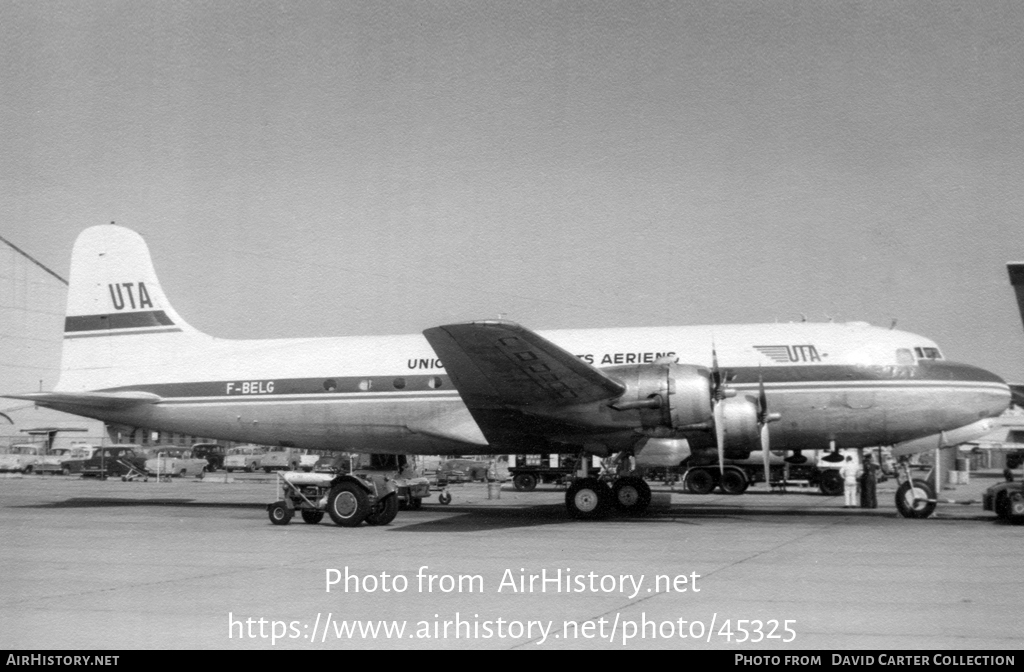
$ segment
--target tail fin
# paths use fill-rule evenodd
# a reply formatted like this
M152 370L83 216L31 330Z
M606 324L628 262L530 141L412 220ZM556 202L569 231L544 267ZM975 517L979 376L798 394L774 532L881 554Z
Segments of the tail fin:
M1015 290L1019 311L1024 322L1024 262L1009 262L1007 266L1010 281Z
M61 374L57 389L70 391L116 387L138 379L139 371L171 363L175 355L200 340L212 340L186 323L170 305L157 279L146 243L136 232L119 226L104 225L88 228L79 235L73 248L64 333Z

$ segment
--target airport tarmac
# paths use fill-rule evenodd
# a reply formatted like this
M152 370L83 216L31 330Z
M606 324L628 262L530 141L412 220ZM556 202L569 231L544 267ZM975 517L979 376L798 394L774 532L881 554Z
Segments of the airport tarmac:
M244 475L227 482L184 480L144 483L36 476L0 478L0 581L0 632L6 649L260 649L415 648L726 649L738 652L796 649L1016 649L1020 643L1020 613L1024 591L1020 551L1024 527L1007 525L981 509L980 493L998 478L993 474L943 492L944 497L975 503L942 506L931 520L904 520L895 512L892 481L879 485L879 510L843 509L841 497L826 497L809 490L773 495L755 485L742 496L683 494L655 485L655 502L648 516L581 523L567 518L563 490L550 486L523 494L506 485L499 500L488 500L482 483L452 488L452 505L438 505L435 492L420 511L402 511L388 527L339 528L331 523L272 526L264 507L276 498L273 478ZM327 579L339 579L328 593Z

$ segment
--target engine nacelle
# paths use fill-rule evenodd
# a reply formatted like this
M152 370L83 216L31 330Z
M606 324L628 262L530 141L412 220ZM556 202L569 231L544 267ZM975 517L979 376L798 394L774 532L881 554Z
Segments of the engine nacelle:
M618 380L628 389L612 406L619 410L639 410L643 429L650 430L661 428L679 431L708 429L713 427L711 396L710 371L703 367L670 363L643 364L645 365L605 368L604 372Z
M731 459L746 459L751 451L760 449L760 428L758 422L758 406L755 399L737 396L721 400L721 415L723 423L724 441L724 451L726 456Z
M642 447L633 450L637 467L676 467L692 453L687 439L656 439L652 438L645 441Z

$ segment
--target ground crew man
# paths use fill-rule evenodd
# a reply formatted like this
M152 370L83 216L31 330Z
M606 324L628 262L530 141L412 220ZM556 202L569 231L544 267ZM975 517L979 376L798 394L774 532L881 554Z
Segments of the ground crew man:
M876 489L877 479L877 471L878 467L873 463L870 455L866 455L863 464L863 472L861 478L860 503L861 508L865 508L874 509L878 508Z
M852 456L847 456L845 462L839 471L844 480L844 508L855 507L857 504L857 496L859 469L857 464L853 462Z

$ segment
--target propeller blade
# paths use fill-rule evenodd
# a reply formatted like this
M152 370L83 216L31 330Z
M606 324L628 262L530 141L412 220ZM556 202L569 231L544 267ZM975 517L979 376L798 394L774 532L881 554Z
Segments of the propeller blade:
M762 423L760 429L760 434L761 448L763 456L765 479L766 486L770 488L770 468L769 463L770 457L769 432L767 423Z
M720 469L720 479L724 474L724 445L725 439L724 416L724 411L721 400L716 400L713 408L713 412L719 465Z

